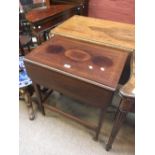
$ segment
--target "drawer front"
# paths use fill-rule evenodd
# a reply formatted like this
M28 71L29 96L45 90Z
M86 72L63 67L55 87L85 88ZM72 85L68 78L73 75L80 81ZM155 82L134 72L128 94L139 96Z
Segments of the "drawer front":
M79 100L91 105L98 107L106 107L111 101L113 94L113 92L88 83L68 76L62 74L39 66L26 62L25 63L25 64L28 74L32 80L32 81L36 83L60 92L75 99Z

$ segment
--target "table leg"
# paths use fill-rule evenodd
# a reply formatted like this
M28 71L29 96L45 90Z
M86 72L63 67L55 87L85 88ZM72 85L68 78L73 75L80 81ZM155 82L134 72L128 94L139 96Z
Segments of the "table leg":
M99 119L98 125L96 130L96 134L94 138L95 141L98 141L99 134L102 126L105 113L106 109L106 108L102 109L101 108Z
M19 41L19 45L20 51L22 56L25 56L25 52L21 44L20 39Z
M30 45L27 45L28 50L30 53L31 50Z
M109 151L112 147L112 145L119 130L121 126L125 120L126 118L127 112L124 112L123 110L123 112L118 109L117 114L116 112L116 117L114 123L111 133L110 137L109 138L108 143L106 145L106 150Z
M24 90L24 96L25 102L28 108L29 118L31 120L33 120L35 117L32 104L31 96L28 90Z
M48 40L46 34L47 36L47 31L44 31L43 33L44 41Z
M44 107L43 106L43 102L42 104L43 100L41 94L40 86L37 84L33 82L33 85L37 96L40 108L43 115L45 115Z
M37 34L36 36L38 44L39 46L42 42L42 39L41 34Z

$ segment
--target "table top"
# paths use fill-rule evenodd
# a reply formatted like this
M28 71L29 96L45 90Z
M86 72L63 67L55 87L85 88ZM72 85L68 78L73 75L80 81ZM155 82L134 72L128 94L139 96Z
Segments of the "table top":
M29 62L34 64L48 69L53 71L58 72L71 77L76 78L89 83L114 91L116 88L123 69L125 63L128 56L128 52L122 52L122 50L118 50L103 46L100 46L81 41L76 40L56 35L54 37L49 40L45 42L35 49L25 57L25 61Z
M29 22L34 23L36 23L49 18L54 16L60 13L64 12L68 10L73 9L78 6L76 5L52 5L49 7L41 7L34 9L33 9L26 14L26 18Z
M101 45L105 45L111 47L117 48L120 49L124 49L124 50L129 52L133 52L135 48L135 38L134 34L135 26L131 24L122 23L116 22L100 19L75 15L58 26L55 29L51 30L51 34L52 33L68 37L80 40L82 40Z

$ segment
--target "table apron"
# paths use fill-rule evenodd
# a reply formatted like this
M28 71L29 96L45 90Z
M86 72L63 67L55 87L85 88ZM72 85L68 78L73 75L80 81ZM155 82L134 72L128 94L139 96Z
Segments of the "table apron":
M107 90L98 86L93 85L95 84L88 83L84 81L68 76L65 75L48 69L25 61L25 64L28 74L34 83L45 86L45 87L50 88L73 98L91 105L94 106L101 108L104 108L108 106L111 102L113 95L114 92L110 90Z

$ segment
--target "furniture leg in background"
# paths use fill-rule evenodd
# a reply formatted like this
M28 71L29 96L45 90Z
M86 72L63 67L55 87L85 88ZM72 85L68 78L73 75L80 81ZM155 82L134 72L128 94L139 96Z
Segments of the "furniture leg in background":
M115 118L113 126L110 137L109 138L108 143L106 145L106 150L109 151L112 147L112 145L122 125L126 119L126 117L128 113L128 112L132 112L134 109L134 99L132 98L128 99L130 98L123 98L120 104L117 112Z
M112 147L112 145L118 132L126 118L127 113L130 112L134 112L135 108L135 76L135 53L132 53L131 57L130 66L131 69L130 78L128 82L120 88L119 93L122 99L118 108L118 110L116 114L116 118L115 118L113 127L107 144L106 145L106 149L107 151L111 149Z

